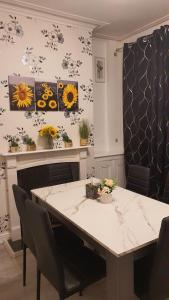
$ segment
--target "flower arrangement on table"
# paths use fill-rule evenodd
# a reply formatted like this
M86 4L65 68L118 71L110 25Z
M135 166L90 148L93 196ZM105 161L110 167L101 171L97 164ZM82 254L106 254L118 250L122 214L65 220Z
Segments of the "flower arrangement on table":
M100 196L104 194L108 194L112 192L115 187L117 186L117 182L113 179L108 179L106 178L102 180L98 187L98 193Z
M51 148L53 148L53 139L55 139L59 138L59 133L58 129L51 125L46 125L42 127L39 131L39 136L44 137L46 137L48 142L48 146Z
M117 185L117 184L116 180L112 179L104 178L98 186L98 194L100 198L100 201L104 203L108 203L112 201L111 193Z

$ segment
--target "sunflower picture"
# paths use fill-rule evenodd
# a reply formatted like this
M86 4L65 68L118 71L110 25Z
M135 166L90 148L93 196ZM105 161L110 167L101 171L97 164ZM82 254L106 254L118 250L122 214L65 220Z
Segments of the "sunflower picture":
M78 82L70 81L58 81L58 85L57 83L58 89L58 94L59 106L59 110L62 111L68 110L69 111L77 111L78 109Z
M9 76L8 78L9 92L10 110L17 111L30 111L35 110L34 90L34 78L15 76Z
M39 111L58 111L58 107L57 92L57 83L45 82L36 82L35 85L36 103L36 110Z

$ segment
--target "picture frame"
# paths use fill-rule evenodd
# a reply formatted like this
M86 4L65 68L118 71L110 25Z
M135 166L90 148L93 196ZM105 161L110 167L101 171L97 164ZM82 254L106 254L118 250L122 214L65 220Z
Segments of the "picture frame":
M103 57L95 57L95 81L99 83L104 83L105 81L105 58Z

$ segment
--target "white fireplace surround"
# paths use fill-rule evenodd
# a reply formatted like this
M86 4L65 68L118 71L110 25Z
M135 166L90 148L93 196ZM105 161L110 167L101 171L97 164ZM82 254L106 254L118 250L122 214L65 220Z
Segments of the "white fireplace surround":
M83 147L68 148L62 149L42 150L25 152L7 153L0 154L1 158L3 159L6 164L6 183L7 181L6 190L7 196L10 221L9 228L12 241L18 240L20 237L20 223L18 214L16 208L12 188L12 184L17 184L17 171L23 169L41 165L48 164L66 162L79 162L80 175L80 179L85 179L87 176L87 163L88 145Z

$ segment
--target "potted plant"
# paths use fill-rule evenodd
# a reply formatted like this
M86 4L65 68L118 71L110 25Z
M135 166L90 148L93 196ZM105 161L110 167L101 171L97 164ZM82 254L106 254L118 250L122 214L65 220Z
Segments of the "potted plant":
M36 144L34 140L32 138L28 137L26 144L27 144L27 151L35 151L36 149Z
M88 139L90 131L90 130L89 126L88 121L83 119L80 123L79 126L80 141L80 145L82 146L86 146L88 143Z
M62 136L65 146L65 148L73 147L71 146L73 145L72 141L67 134L68 133L64 133Z
M22 138L22 146L21 144L22 151L27 151L27 141L29 137L27 134L25 135L24 135L20 138Z
M18 141L19 143L19 138L15 136L11 137L13 136L11 136L8 142L9 142L10 152L18 152L19 150L19 146Z

